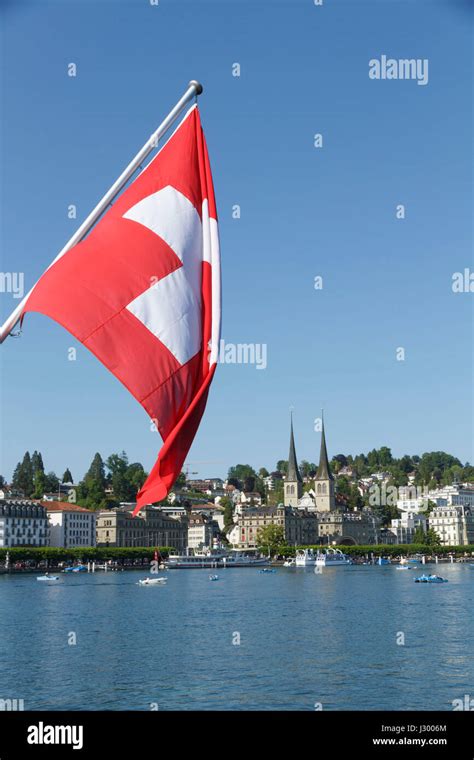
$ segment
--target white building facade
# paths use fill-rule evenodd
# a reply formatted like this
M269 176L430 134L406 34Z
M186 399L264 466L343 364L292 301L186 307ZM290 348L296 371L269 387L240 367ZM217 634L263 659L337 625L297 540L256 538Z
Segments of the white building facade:
M425 515L421 513L409 511L402 511L400 518L392 519L391 524L390 531L395 535L397 544L407 544L413 542L414 534L417 528L421 528L426 534L427 524L427 520Z
M47 511L50 533L50 546L54 547L71 548L91 547L96 546L96 513L76 505L65 502L45 502L44 506Z
M48 545L49 537L48 521L45 507L36 502L18 499L1 499L0 504L0 547L31 546L39 547Z
M219 526L215 521L202 514L190 515L188 526L188 548L195 549L212 548L219 535Z
M433 529L439 537L442 545L447 546L462 546L474 544L474 511L468 507L453 505L439 506L432 510L429 516L429 527Z

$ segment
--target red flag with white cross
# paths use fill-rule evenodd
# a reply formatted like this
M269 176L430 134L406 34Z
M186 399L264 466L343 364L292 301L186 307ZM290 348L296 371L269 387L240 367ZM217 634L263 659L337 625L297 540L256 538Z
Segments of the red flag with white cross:
M196 104L188 112L176 130L150 163L124 192L85 238L52 264L35 285L22 312L41 312L61 324L97 357L126 387L144 408L162 436L163 444L151 473L138 495L135 513L143 506L165 498L179 474L204 412L209 388L217 363L221 316L219 247L216 209L209 158Z

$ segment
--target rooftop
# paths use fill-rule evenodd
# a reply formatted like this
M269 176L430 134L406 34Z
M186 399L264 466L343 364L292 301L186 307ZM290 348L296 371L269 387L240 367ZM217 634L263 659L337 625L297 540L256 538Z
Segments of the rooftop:
M50 501L45 501L43 502L37 502L42 506L46 508L48 512L78 512L92 514L93 511L74 504L68 502Z

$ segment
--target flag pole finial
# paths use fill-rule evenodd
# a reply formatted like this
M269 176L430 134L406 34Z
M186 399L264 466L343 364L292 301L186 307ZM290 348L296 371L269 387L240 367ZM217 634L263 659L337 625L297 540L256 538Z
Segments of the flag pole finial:
M203 87L201 83L199 81L195 80L191 80L189 83L189 87L195 86L194 87L196 96L200 95L203 91Z

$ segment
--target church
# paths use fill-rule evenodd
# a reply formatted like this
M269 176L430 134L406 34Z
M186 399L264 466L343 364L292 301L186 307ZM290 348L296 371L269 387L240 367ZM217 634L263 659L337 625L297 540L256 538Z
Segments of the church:
M297 461L292 418L290 424L290 442L288 462L288 469L284 484L284 505L316 514L318 522L318 535L324 542L351 545L360 544L364 545L376 543L380 522L370 509L352 510L336 505L336 485L330 466L327 451L324 422L322 424L319 463L314 482L314 487L303 494L303 482L299 469Z

